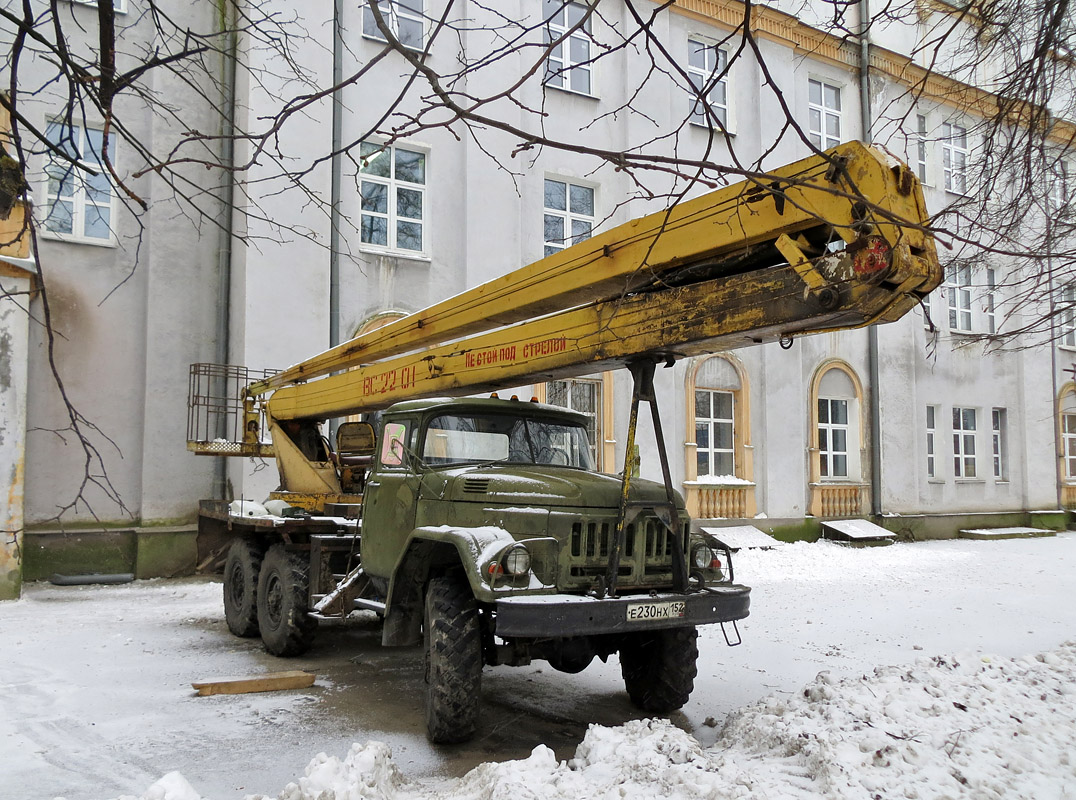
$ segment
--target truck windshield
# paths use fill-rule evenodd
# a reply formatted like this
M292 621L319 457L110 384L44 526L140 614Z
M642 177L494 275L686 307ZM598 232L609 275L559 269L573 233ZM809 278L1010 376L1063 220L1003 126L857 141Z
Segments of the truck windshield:
M593 470L593 460L586 428L560 420L510 416L501 414L446 414L432 419L427 427L422 459L429 466L485 462L495 462L566 466Z

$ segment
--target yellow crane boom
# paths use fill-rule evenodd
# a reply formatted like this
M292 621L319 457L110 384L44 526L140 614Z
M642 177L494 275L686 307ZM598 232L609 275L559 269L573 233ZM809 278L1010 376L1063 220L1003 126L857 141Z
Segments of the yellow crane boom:
M767 184L744 181L630 222L331 349L249 387L251 396L361 365L365 365L499 327L580 306L627 297L633 293L747 273L782 262L795 264L812 291L822 290L824 282L811 272L809 260L827 255L825 245L834 238L852 246L864 240L868 230L895 251L900 264L919 257L926 273L919 284L904 286L902 291L926 293L940 280L931 237L921 228L928 215L917 180L900 162L858 142L850 142L775 171ZM577 316L539 325L537 333L515 332L502 341L484 339L483 348L524 347L526 341L563 337L603 349L592 328L606 325L615 307L606 305L585 315L593 325L589 334L571 327L582 320ZM354 407L338 400L316 413L362 411L368 398L380 406L388 397L392 379L383 367L369 372L375 388L351 396ZM583 350L578 352L582 371L622 357L624 353L598 360ZM463 371L430 360L426 366L465 381ZM280 401L273 404L280 414L308 415ZM672 349L684 343L669 341L652 345ZM864 314L854 324L868 323L877 311ZM465 385L434 381L433 385L465 389ZM489 384L476 375L475 392ZM725 333L708 331L703 341ZM400 372L395 380L409 379L410 373ZM526 379L526 369L515 377Z

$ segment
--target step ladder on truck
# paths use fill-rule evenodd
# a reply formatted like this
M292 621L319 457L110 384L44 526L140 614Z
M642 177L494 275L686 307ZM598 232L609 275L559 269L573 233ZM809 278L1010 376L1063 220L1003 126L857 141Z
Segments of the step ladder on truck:
M696 672L696 626L721 623L731 644L739 642L735 622L748 616L750 589L734 581L731 554L705 533L693 531L681 496L673 489L653 379L656 367L677 359L806 334L898 320L940 283L941 274L919 182L906 165L875 149L853 141L775 171L765 183L742 182L630 222L272 374L253 375L236 366L192 365L187 447L197 454L275 457L281 484L266 505L277 513L248 517L211 502L202 503L200 529L228 539L224 570L224 606L229 628L238 636L260 635L268 651L284 657L306 651L319 620L371 609L383 618L383 645L425 645L427 732L433 742L463 741L476 731L483 665L523 665L539 658L568 673L616 653L631 702L650 713L669 713L687 702ZM596 472L584 416L555 406L475 394L623 367L635 381L621 475ZM643 401L650 407L663 482L633 478L634 433ZM325 422L361 414L376 421L339 423L334 443L325 438Z

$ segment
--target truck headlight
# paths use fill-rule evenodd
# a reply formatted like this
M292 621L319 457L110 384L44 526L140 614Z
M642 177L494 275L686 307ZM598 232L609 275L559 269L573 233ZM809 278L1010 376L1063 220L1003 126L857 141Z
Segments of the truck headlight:
M715 560L715 556L712 549L706 544L699 543L692 549L692 562L695 568L702 569L711 569Z
M501 559L501 564L506 575L519 576L524 575L529 572L531 563L530 554L526 547L522 544L516 544L509 548L504 554Z

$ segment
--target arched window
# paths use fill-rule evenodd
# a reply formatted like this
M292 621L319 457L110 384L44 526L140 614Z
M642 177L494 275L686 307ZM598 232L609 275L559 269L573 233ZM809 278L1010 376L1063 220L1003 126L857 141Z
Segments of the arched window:
M858 516L863 512L867 495L863 472L865 442L865 418L862 386L854 370L843 361L829 360L818 367L811 385L810 410L810 513L820 517Z
M1058 440L1060 447L1059 479L1061 486L1062 503L1065 508L1076 508L1076 384L1068 382L1060 390L1057 403Z
M753 462L750 441L750 412L747 374L740 362L727 354L700 358L688 369L686 389L685 491L689 512L699 518L736 518L753 517L757 511L753 480Z

